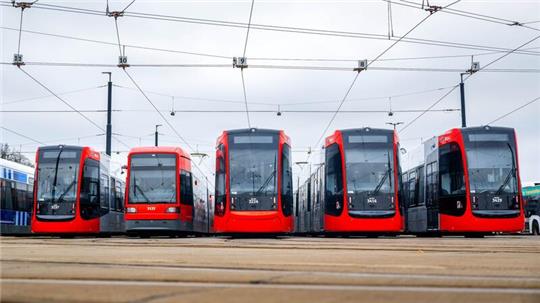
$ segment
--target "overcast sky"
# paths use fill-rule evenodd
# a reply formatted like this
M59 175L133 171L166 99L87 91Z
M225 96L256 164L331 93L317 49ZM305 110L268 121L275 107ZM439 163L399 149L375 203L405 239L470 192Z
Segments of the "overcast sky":
M244 110L241 71L232 67L232 57L243 55L246 28L240 28L126 17L117 19L122 44L218 55L228 58L217 58L126 47L129 64L231 64L226 68L131 67L127 70L143 90L162 94L147 94L175 128L195 149L210 154L204 165L213 167L215 140L224 129L247 128L246 113L181 113L169 116L175 95L175 110ZM356 74L352 71L265 69L248 67L244 72L249 110L274 110L270 113L250 113L252 127L282 129L291 137L294 154L293 161L305 161L307 148L320 151L316 144L333 113L285 113L277 117L278 104L281 110L336 110ZM325 135L337 129L364 127L387 128L386 122L410 122L420 113L403 113L398 110L424 110L459 82L459 72L443 72L378 70L374 67L466 69L470 68L471 58L462 56L449 58L379 61L360 74L341 110L397 110L391 118L387 113L340 113ZM113 132L130 147L153 144L154 125L163 123L161 142L165 145L179 145L185 147L120 68L112 67L73 67L39 66L29 64L25 70L79 110L106 110L106 77L100 72L111 71L114 84L113 107L120 111L113 114ZM75 113L18 113L5 111L32 110L71 110L11 64L1 66L1 125L43 143L88 145L104 151L105 139L101 130ZM259 24L388 35L387 3L381 1L256 1L253 9L252 24ZM373 59L394 41L268 31L251 28L246 53L249 64L355 67L355 62L261 61L249 58L290 58ZM540 75L535 72L479 72L466 81L467 118L470 126L483 125L540 95ZM417 27L407 37L512 49L540 35L539 31L437 12ZM20 51L26 62L56 62L117 64L119 47L23 32ZM35 8L24 10L23 30L117 43L114 18ZM137 1L126 11L248 23L251 1ZM517 131L522 181L540 181L540 101L499 121L495 125L513 127ZM408 152L405 159L410 161L423 140L461 125L459 111L427 113L398 135ZM481 1L463 0L451 8L522 22L540 21L540 1ZM482 50L423 45L401 41L380 59L465 55L472 55L483 67L505 53L487 54ZM19 28L20 9L1 6L1 62L11 62L18 45L18 32L8 28ZM512 54L491 65L492 69L540 69L540 43L539 39L524 48L539 54ZM392 5L394 37L404 35L429 13L418 9ZM33 158L38 144L0 128L0 141L8 143ZM37 2L105 11L105 1L48 1ZM455 90L433 109L460 109L459 90ZM113 150L121 152L114 159L123 163L128 148L113 140ZM105 128L106 113L85 113L89 118ZM111 10L122 10L130 1L110 1ZM386 97L424 91L428 92L392 98L391 105ZM431 4L446 5L453 1L431 0ZM317 163L321 159L315 153L311 159ZM540 22L529 25L540 28Z

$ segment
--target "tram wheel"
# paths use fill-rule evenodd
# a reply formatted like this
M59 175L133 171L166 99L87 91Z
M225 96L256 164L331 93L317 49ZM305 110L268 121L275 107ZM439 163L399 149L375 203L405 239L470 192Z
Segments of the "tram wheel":
M533 222L532 233L534 235L540 235L540 229L539 225L537 221L535 221Z

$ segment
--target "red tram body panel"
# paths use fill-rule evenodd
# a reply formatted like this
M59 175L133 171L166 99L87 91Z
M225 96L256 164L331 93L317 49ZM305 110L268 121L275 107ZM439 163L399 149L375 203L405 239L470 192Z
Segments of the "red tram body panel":
M126 232L161 231L179 232L181 231L193 231L193 192L191 188L191 160L189 155L179 147L139 147L131 149L128 155L128 167L125 202L126 212Z
M292 212L292 177L290 147L290 139L283 131L258 129L246 129L225 131L217 140L216 159L216 167L214 232L219 233L285 233L292 232L294 227Z
M364 128L362 129L336 130L334 134L325 139L325 149L327 153L325 164L327 172L325 185L327 186L325 198L324 232L396 233L403 231L403 221L399 196L400 183L399 144L397 135L394 131L381 129ZM342 173L341 180L343 194L334 196L328 195L330 186L328 178L329 161L328 154L330 146L336 146ZM356 189L357 180L360 184ZM381 191L383 183L385 190Z
M123 181L111 177L109 156L103 155L89 147L67 146L61 145L40 147L36 154L36 167L34 191L34 203L32 219L32 232L50 234L96 234L102 232L124 232L124 224L122 200Z
M408 198L406 203L407 231L413 233L484 234L499 233L514 233L522 231L524 224L524 215L515 130L509 128L485 126L481 127L454 128L439 136L425 142L424 146L425 152L424 163L404 174L406 181L405 194Z
M513 215L496 215L491 216L475 215L473 208L473 201L477 198L471 193L475 193L475 189L471 189L471 181L469 169L464 169L464 177L466 190L465 213L461 216L456 216L440 213L440 231L445 232L502 232L509 233L523 231L524 214L522 205L521 182L519 175L519 165L517 147L517 141L515 137L515 131L511 130L514 136L513 141L515 148L513 152L515 159L515 166L516 171L515 175L517 183L517 195L514 199L518 199L518 211ZM453 143L457 144L461 151L466 151L466 147L464 137L465 135L461 129L451 129L444 134L438 137L438 144L439 148L445 145ZM466 152L463 152L462 163L463 167L469 168ZM480 154L479 157L487 156Z

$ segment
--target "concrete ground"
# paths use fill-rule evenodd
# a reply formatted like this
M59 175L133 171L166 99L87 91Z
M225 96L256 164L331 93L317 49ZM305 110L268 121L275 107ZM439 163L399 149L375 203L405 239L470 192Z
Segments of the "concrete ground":
M402 236L395 238L344 238L288 237L272 239L232 239L223 237L134 239L121 237L105 238L77 238L73 239L0 237L1 278L0 299L4 302L296 302L540 302L540 237L528 236L504 236L470 239L461 237L423 238Z

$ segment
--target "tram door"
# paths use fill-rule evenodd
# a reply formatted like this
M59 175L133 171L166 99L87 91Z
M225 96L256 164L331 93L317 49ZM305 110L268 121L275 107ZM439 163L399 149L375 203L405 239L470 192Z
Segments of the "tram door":
M426 142L425 147L426 162L425 167L425 197L427 221L427 231L439 231L439 213L440 215L438 198L439 178L439 161L438 145L436 139L434 138Z

